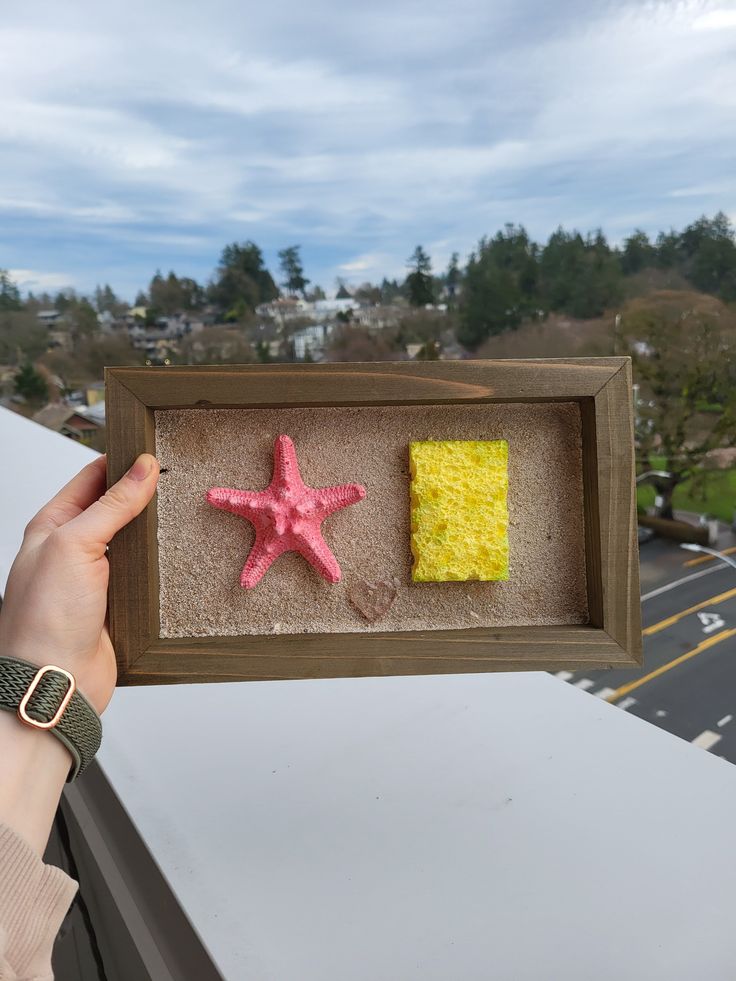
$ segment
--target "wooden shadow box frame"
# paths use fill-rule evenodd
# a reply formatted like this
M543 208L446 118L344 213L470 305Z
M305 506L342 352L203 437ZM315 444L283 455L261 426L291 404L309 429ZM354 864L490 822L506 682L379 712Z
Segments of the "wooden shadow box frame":
M110 626L121 685L304 678L622 667L642 664L631 371L629 358L551 360L412 362L345 364L116 368L106 369L108 483L117 482L140 452L156 453L154 410L178 408L257 408L572 401L579 403L582 421L585 548L589 623L584 625L490 627L427 631L258 635L172 639L160 638L156 502L118 534L110 545Z

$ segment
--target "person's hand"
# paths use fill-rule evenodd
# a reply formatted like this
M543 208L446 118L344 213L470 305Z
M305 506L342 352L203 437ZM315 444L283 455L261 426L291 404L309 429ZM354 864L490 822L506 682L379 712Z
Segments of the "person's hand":
M105 548L114 535L146 507L155 491L159 473L158 462L149 454L142 454L118 482L105 492L106 459L101 457L84 468L27 525L23 543L10 572L0 616L0 654L17 657L39 665L51 663L70 671L76 678L78 688L100 714L107 707L116 683L116 662L106 623L109 565Z

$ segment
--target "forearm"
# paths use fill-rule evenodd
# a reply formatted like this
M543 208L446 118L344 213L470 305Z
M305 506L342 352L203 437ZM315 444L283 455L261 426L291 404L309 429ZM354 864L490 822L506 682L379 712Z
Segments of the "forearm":
M23 981L28 978L43 980L52 977L50 962L53 941L76 890L76 884L60 870L44 864L42 860L59 800L72 762L69 752L51 733L26 726L12 712L0 711L0 977Z
M0 823L14 830L41 856L44 852L60 797L71 765L70 754L61 742L48 731L37 730L23 724L12 712L0 711Z
M0 655L44 667L48 651L53 653L53 664L72 674L87 703L74 709L75 716L84 717L85 745L80 745L65 731L71 745L80 750L80 764L94 755L99 733L96 719L90 719L90 706L101 715L115 688L116 666L113 648L105 623L108 577L107 544L125 525L143 511L155 492L159 471L156 459L144 453L121 479L105 493L105 458L99 458L74 477L29 523L8 580L0 620ZM0 710L0 978L51 978L50 956L53 939L77 886L63 871L44 864L42 860L63 787L73 764L72 754L53 733L24 725L13 712Z

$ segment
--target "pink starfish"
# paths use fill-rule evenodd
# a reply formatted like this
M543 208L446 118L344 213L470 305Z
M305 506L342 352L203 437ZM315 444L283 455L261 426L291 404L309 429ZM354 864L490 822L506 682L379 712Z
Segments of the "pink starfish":
M256 492L225 488L212 488L205 497L210 504L244 517L253 524L256 532L255 542L241 574L240 583L244 588L254 588L277 557L288 551L297 551L327 580L334 583L340 580L341 572L337 561L322 536L320 527L323 520L331 514L363 499L366 493L365 488L357 483L315 489L305 485L301 477L293 443L287 435L281 435L275 440L273 477L266 491Z

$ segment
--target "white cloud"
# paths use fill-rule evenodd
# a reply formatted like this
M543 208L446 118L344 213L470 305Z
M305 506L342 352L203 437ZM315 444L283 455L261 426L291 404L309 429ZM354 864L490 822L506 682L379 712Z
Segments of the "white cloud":
M694 30L705 31L713 31L736 28L736 10L732 8L719 8L707 12L695 18L691 25Z
M376 266L376 257L372 255L366 255L347 262L341 263L338 267L342 272L351 273L359 273L374 269Z
M736 106L736 8L707 0L641 3L520 0L515 6L484 0L459 0L455 6L375 3L345 11L335 0L317 0L308 6L282 0L255 9L227 0L202 5L131 0L124 9L83 0L61 7L47 0L31 0L6 12L0 34L0 220L38 224L39 235L0 263L53 268L47 228L62 229L80 276L93 282L125 264L158 262L170 263L168 249L196 252L211 269L227 237L248 237L273 249L294 240L324 257L310 277L403 275L405 257L418 240L430 244L437 269L454 249L465 255L479 237L507 221L524 221L535 235L545 235L559 223L603 226L616 235L626 216L643 215L664 228L732 195L733 111ZM98 254L106 271L100 275L88 267Z
M669 196L673 198L697 198L701 199L705 198L720 197L721 199L732 198L736 184L733 180L727 181L719 180L708 183L708 182L676 188L668 192Z
M338 265L338 271L351 281L356 282L362 282L369 280L382 279L385 275L389 278L406 275L406 262L404 257L400 258L395 254L385 251L378 253L368 253L356 256L352 259Z
M53 292L73 287L74 283L73 277L63 273L45 272L28 269L8 269L9 276L23 292Z

